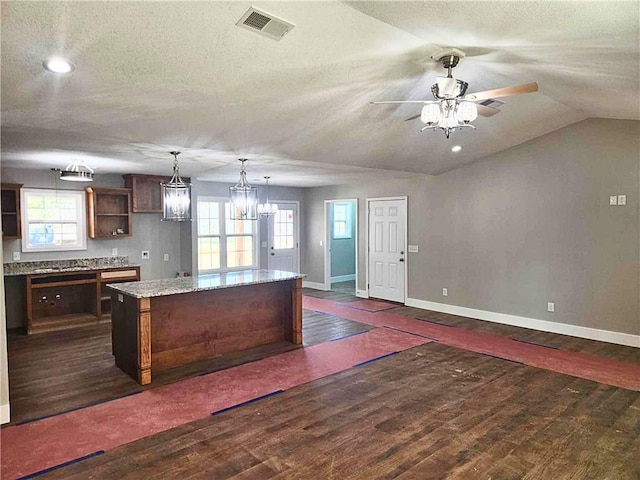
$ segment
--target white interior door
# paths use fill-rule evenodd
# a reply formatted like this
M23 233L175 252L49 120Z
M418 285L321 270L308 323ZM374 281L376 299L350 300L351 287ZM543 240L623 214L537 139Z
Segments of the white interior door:
M404 303L405 299L405 236L406 214L406 199L397 200L375 200L369 202L369 296L382 299Z
M277 202L278 210L274 216L269 217L269 240L268 244L269 258L268 264L270 269L287 271L299 273L299 253L298 230L298 207L297 203L285 203Z

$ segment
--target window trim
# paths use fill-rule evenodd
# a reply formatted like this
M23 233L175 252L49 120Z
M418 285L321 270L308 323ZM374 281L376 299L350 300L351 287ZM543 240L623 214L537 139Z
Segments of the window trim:
M260 226L258 221L254 221L254 234L227 234L226 229L225 204L230 202L229 197L197 196L194 210L195 222L195 233L194 250L195 270L200 274L207 274L240 271L260 268L260 247ZM220 250L221 254L220 261L221 265L227 265L227 259L226 238L245 236L250 236L254 238L253 251L254 262L251 266L227 267L215 269L200 269L198 247L200 238L220 238ZM200 201L205 202L216 202L221 204L220 209L222 214L220 217L221 222L220 229L220 233L216 235L199 235L199 228L198 205Z
M353 228L353 222L352 207L351 203L347 202L333 202L332 223L332 239L336 240L349 239L353 238L352 232ZM335 211L337 206L342 206L346 207L345 229L345 235L336 234L336 227Z
M22 237L21 241L22 245L22 251L26 253L45 252L72 251L76 251L87 250L87 217L86 194L84 190L43 189L39 188L22 188L20 193L21 209L21 219ZM30 246L28 241L29 233L28 227L29 223L27 203L27 196L32 193L38 193L44 195L67 195L74 196L79 203L78 217L76 222L50 222L53 223L73 223L77 225L79 229L78 234L79 243L72 246L65 245L55 246Z

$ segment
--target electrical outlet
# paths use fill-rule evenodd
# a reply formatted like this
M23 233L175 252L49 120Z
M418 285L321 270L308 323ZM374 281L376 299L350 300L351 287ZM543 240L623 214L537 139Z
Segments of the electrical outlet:
M626 205L626 195L618 195L617 198L617 204L620 205Z
M163 258L165 262L168 261L169 261L169 254L165 253L163 257Z
M319 246L322 247L323 246L323 242L321 239L319 242Z
M618 196L616 195L611 195L609 198L609 205L617 205L618 203Z
M555 312L555 304L552 302L548 302L547 307L548 312Z
M20 252L15 251L14 253L13 251L13 261L19 261L20 259Z
M118 256L118 249L116 248L112 248L112 250L111 255L115 257L116 256Z
M141 254L141 258L144 259L148 259L150 258L150 254L149 251L142 251Z
M443 288L442 291L442 296L448 296L448 288Z

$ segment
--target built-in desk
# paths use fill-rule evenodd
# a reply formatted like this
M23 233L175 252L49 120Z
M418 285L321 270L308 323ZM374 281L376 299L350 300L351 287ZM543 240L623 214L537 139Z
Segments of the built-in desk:
M97 323L109 321L111 312L111 296L105 285L109 283L137 280L140 278L139 266L128 264L128 257L107 257L103 258L58 260L6 263L4 269L5 276L25 278L20 283L20 295L24 300L24 310L21 314L26 318L26 328L28 334L71 328Z
M302 344L302 274L271 270L249 270L193 277L122 283L107 286L112 289L112 303L113 349L116 365L142 385L152 383L152 373L244 349L285 340L297 344Z

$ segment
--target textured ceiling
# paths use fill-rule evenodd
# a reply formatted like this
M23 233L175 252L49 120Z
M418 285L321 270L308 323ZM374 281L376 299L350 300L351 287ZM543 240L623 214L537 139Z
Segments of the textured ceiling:
M297 25L280 43L234 25L251 4L240 2L2 2L2 166L33 168L63 167L72 160L82 160L100 172L169 174L172 160L167 151L181 149L181 171L195 178L233 183L238 179L238 157L248 157L249 180L271 174L273 185L313 186L444 172L588 117L640 119L639 2L315 2L277 2L252 4ZM540 92L501 99L500 114L474 121L478 129L455 132L449 140L440 132L419 132L421 122L403 120L419 112L417 105L369 105L370 100L431 99L430 86L443 71L429 56L444 46L458 47L467 53L453 74L469 83L471 92L537 81ZM73 60L77 71L64 77L43 70L42 60L57 53ZM456 155L449 151L454 143L465 147Z

